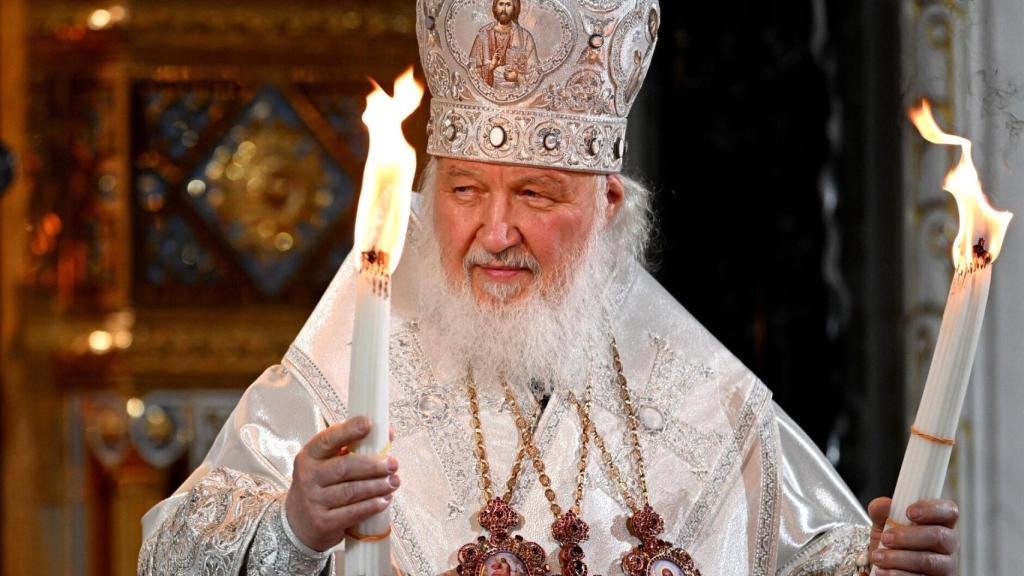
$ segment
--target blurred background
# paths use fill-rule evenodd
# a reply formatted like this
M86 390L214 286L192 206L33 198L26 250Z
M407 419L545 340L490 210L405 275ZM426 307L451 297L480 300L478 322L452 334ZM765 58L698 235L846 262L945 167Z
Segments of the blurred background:
M417 59L413 0L271 2L32 0L0 0L0 297L3 574L134 575L142 514L176 487L198 463L247 384L282 356L349 247L367 137L360 119L370 76L388 81ZM653 253L657 276L681 302L770 386L778 403L803 425L863 501L892 491L928 365L952 270L948 251L957 227L955 207L940 182L957 153L925 144L906 122L905 109L925 95L934 101L941 125L975 139L978 168L995 205L1024 213L1018 175L1024 164L1020 141L1024 126L1023 8L1017 0L883 0L708 3L665 1L658 51L630 123L627 171L655 187L660 228ZM946 492L962 503L963 574L1017 574L1024 563L1024 506L1017 489L1024 481L1024 364L1018 327L1024 323L1024 241L1015 224L1000 260ZM425 105L405 128L423 160Z

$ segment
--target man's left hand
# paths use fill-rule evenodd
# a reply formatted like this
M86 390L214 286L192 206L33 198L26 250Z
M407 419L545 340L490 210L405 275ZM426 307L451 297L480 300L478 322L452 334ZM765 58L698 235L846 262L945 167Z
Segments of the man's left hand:
M956 553L959 547L959 539L954 529L959 516L958 505L950 500L939 499L918 501L907 508L907 515L913 524L906 526L892 526L886 531L885 524L888 517L891 504L891 498L880 497L873 500L867 508L873 523L869 550L871 563L876 569L875 576L900 576L918 574L933 576L954 576L957 571ZM884 548L879 547L880 541Z

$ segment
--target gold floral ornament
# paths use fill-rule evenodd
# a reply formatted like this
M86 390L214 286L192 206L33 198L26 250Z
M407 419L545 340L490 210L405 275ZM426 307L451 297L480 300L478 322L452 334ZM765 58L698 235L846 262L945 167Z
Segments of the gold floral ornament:
M204 185L194 184L188 190L190 194L201 194L205 191L209 205L227 220L242 223L242 235L231 239L232 245L269 257L279 252L288 252L294 245L294 228L308 216L316 225L320 206L333 200L323 176L323 168L320 156L314 153L296 155L295 150L305 145L303 134L279 122L271 122L248 131L234 151L217 149L207 169L208 182ZM315 187L311 193L306 187L311 184Z

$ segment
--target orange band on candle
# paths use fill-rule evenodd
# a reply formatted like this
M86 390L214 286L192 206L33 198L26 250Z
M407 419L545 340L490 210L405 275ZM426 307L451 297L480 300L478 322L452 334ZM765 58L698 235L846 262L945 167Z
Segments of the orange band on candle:
M390 525L385 533L376 535L366 535L359 533L356 529L352 528L345 531L346 535L359 541L366 542L375 542L382 541L390 537L391 531Z
M912 434L934 443L951 446L955 445L955 439L944 438L925 433L912 426L911 431Z
M381 451L376 454L379 456L387 456L391 450L392 444L390 440L386 445ZM339 455L344 456L352 453L348 446L344 446L339 450Z
M887 518L884 525L888 526L905 527L909 525L905 524L904 524L891 519L892 518Z

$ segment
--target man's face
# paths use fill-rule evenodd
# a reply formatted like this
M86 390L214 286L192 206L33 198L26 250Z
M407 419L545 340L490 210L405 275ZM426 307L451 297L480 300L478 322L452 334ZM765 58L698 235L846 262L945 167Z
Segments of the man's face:
M494 9L494 17L502 24L507 24L511 22L514 10L513 1L511 0L498 0L498 1Z
M608 193L599 213L597 187L605 177L551 169L502 165L443 158L438 163L436 192L434 202L434 228L441 251L442 265L450 279L466 278L475 298L483 302L514 302L536 292L548 294L572 273L575 258L582 250L594 226L603 218L610 218L621 198L619 187Z

